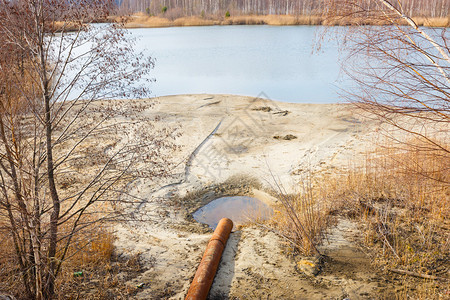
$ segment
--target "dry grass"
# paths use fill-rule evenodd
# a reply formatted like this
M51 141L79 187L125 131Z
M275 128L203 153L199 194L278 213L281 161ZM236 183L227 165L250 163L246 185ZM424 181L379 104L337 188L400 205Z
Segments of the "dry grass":
M75 237L68 253L68 257L63 264L61 272L57 280L57 290L60 299L127 299L129 295L136 293L136 288L128 286L124 280L119 280L118 273L123 272L128 276L132 276L137 268L135 263L129 263L133 258L124 261L120 261L113 255L114 243L113 233L108 228L100 226L96 226L81 233ZM13 295L18 299L26 299L12 242L7 232L0 232L0 251L2 254L0 257L0 294L3 293Z
M328 18L318 15L307 16L281 15L233 15L227 18L220 16L213 16L205 18L199 16L177 17L150 16L143 13L137 13L125 19L125 27L130 28L144 28L182 26L201 26L224 25L267 25L278 26L301 25L315 25L338 26L363 25L386 25L390 24L387 20L360 18ZM418 17L414 19L419 26L440 27L446 27L450 26L450 17L444 18L422 18ZM117 17L111 19L120 20Z
M433 18L415 17L413 18L416 23L420 26L433 27L450 27L450 16L446 17L448 18Z
M17 298L21 299L26 297L25 293L22 289L22 279L20 275L20 272L16 258L14 254L14 246L8 230L1 230L0 235L0 294L4 293L16 296Z
M448 155L430 151L417 151L417 144L412 145L404 145L400 148L394 145L385 146L367 155L363 164L337 177L325 178L336 212L362 221L365 244L375 258L374 263L381 269L388 271L394 268L425 275L431 275L448 279L450 248L450 188L450 169ZM445 292L445 284L425 285L418 289L409 279L404 282L403 296L421 299L437 297ZM430 297L430 288L435 292ZM421 297L428 294L428 297Z
M89 220L85 219L83 223L93 222L91 227L87 227L73 238L61 270L56 282L56 287L58 299L128 299L138 291L138 287L130 285L129 281L143 270L138 257L118 258L114 253L114 235L110 228L97 223L92 218ZM8 230L1 230L0 235L0 294L12 295L18 299L27 299L24 289L12 240ZM69 231L71 226L68 224L61 227L61 234ZM59 252L60 254L64 243L59 243Z
M161 27L168 27L173 26L173 23L169 20L165 18L157 17L136 16L132 16L125 24L125 28L145 28L149 27L151 28L156 27L154 28Z
M69 22L57 21L53 23L52 26L51 30L54 31L58 32L61 31L67 32L78 31L82 26L82 24L74 22Z
M127 299L136 294L139 288L128 282L142 272L142 264L141 266L139 255L123 258L117 257L114 252L114 234L110 228L98 225L78 234L72 243L68 254L68 258L63 265L63 270L57 282L57 288L60 299Z
M175 19L172 23L173 25L171 26L207 26L216 25L215 21L198 17L193 16L191 17L183 17Z
M379 17L371 18L349 17L336 17L330 18L322 19L320 24L327 26L336 26L369 25L381 26L386 25L391 25L391 21L389 19L377 18ZM440 18L413 17L413 20L416 22L418 26L435 27L450 27L450 17ZM399 24L403 25L407 25L406 21L398 20Z
M299 251L305 254L312 254L311 241L318 244L327 225L330 215L340 215L360 221L362 234L367 248L373 257L375 266L398 279L404 276L390 273L390 269L401 269L421 275L430 275L447 279L448 284L450 248L450 162L447 154L430 151L418 151L417 144L386 145L366 154L361 163L337 174L322 176L318 174L306 182L302 192L293 196L281 195L284 205L276 212L273 222L279 232L291 241ZM419 299L438 298L446 293L446 283L409 277L395 282L402 289L400 299L410 298Z
M173 19L157 16L149 16L142 13L137 13L127 19L125 25L127 28L150 27L148 28L157 27L184 26L200 26L223 25L271 25L275 26L290 25L321 25L323 18L320 16L303 16L281 15L246 15L232 16L228 18L220 17L204 18L195 16L187 17L181 17Z
M392 147L387 147L368 157L362 179L358 174L352 174L348 176L348 184L352 186L366 222L366 243L380 249L379 261L389 267L399 267L409 270L427 274L442 275L442 266L449 254L449 246L450 226L449 187L450 177L448 156L432 152L417 151L414 147L405 150Z
M319 254L316 247L320 243L323 238L323 234L328 226L329 214L329 205L324 199L323 190L314 188L313 178L307 178L301 185L301 192L291 195L283 193L281 188L277 198L283 203L275 211L271 226L290 243L294 253L310 256Z

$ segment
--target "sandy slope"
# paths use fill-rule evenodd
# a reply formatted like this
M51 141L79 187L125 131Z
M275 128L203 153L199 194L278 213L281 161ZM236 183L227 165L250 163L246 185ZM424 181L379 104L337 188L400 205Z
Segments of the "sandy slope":
M210 235L201 233L200 226L185 217L190 211L186 203L174 202L173 196L183 196L189 191L205 188L213 184L223 182L232 175L247 174L256 177L267 188L273 180L271 172L288 191L295 191L297 183L305 172L331 172L335 169L350 165L355 154L365 149L377 127L375 123L368 122L355 115L346 105L291 104L231 95L181 95L157 98L155 107L143 113L160 115L161 119L158 126L179 126L182 134L177 143L183 147L172 155L173 159L179 166L172 171L177 174L175 179L156 186L150 182L139 181L134 183L133 192L146 199L135 213L145 217L146 222L132 222L118 226L117 250L123 257L139 253L144 265L143 273L128 284L132 285L145 284L136 297L143 299L156 299L165 298L182 299L187 291ZM254 227L247 227L232 234L211 292L214 298L254 299L259 298L282 299L308 299L341 298L354 295L353 299L371 297L382 289L376 281L368 260L353 244L358 237L355 225L346 220L341 220L330 232L328 243L324 243L323 250L330 258L322 274L312 279L298 273L295 269L295 264L282 253L281 240L275 235ZM295 139L282 139L291 134Z

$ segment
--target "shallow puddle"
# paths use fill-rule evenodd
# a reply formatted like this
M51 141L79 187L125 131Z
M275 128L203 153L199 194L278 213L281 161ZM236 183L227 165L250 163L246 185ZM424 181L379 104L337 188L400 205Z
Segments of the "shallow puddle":
M237 225L243 225L250 222L258 220L267 220L273 213L273 209L258 199L246 196L235 196L231 197L225 197L219 198L213 201L199 209L193 214L195 220L201 223L209 225L210 228L215 229L221 218L228 218L232 220L234 224L233 230L235 230Z

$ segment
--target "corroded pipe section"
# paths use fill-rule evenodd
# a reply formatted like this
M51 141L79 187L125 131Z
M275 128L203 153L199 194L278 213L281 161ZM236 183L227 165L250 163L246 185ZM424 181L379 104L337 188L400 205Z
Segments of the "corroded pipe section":
M202 300L206 299L214 279L220 260L228 239L230 233L233 227L233 222L227 218L222 218L219 222L208 244L205 252L195 275L185 300Z

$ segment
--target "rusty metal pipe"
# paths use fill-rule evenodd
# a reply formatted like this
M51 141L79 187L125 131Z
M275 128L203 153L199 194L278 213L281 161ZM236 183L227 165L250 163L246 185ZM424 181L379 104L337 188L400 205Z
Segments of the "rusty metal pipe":
M214 279L220 260L228 239L230 233L233 227L233 222L227 218L222 218L219 222L208 244L202 259L186 296L185 300L202 300L206 299Z

